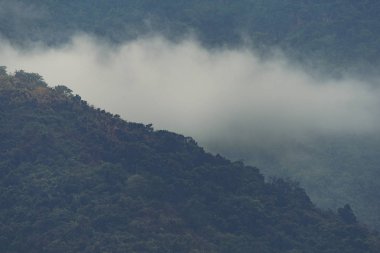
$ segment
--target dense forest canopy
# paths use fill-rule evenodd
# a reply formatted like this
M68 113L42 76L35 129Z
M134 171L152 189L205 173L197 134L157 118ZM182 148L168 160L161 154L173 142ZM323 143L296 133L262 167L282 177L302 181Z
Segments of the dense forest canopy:
M1 208L0 249L5 252L101 252L105 251L164 252L171 250L178 252L250 252L252 248L265 252L378 252L378 238L355 220L363 222L374 228L380 228L379 173L380 131L318 134L277 142L248 136L258 132L240 131L245 128L236 124L224 141L211 140L207 148L260 167L261 173L297 179L308 193L291 181L274 179L266 183L257 169L205 153L192 139L164 131L154 131L152 126L122 121L120 117L90 106L70 89L62 84L50 89L40 74L18 71L9 75L4 67L0 67L0 166ZM176 0L67 0L0 0L0 65L7 64L5 59L27 54L39 56L36 52L63 49L79 34L90 34L97 42L118 49L140 38L163 36L174 44L191 39L201 43L202 50L213 52L228 49L251 50L265 59L277 56L278 50L297 68L301 66L314 73L317 80L350 76L372 82L366 88L349 90L348 94L357 97L372 91L372 99L378 93L372 86L379 86L378 71L380 55L380 2L373 0L354 1L350 0L317 1L303 0ZM331 208L338 213L318 210L308 199L308 195L320 207ZM352 111L352 117L359 125L368 123L358 121ZM369 111L373 109L369 104L361 105ZM321 87L337 87L324 82ZM6 55L10 47L15 53ZM113 87L107 80L103 86ZM63 68L65 75L73 74ZM39 214L49 218L44 221ZM256 219L252 226L251 216ZM237 135L241 140L232 140Z
M126 122L118 116L90 106L66 86L48 87L40 75L18 71L13 75L8 75L4 68L0 68L0 176L0 234L1 252L225 252L316 252L374 253L380 251L380 237L358 222L349 204L334 212L320 210L311 202L305 191L292 181L274 178L266 182L258 169L245 165L241 162L232 162L220 156L207 153L191 138L166 131L156 131L149 125Z
M120 0L106 1L102 0L60 1L47 0L25 1L21 0L15 1L1 0L0 5L1 12L0 19L1 25L0 32L4 37L16 43L23 44L33 41L41 41L48 44L64 43L74 34L80 32L91 33L114 42L123 42L150 33L163 34L174 40L194 33L206 46L237 46L251 41L256 49L264 53L273 47L282 49L291 57L313 66L338 73L339 71L374 72L379 62L380 22L378 18L380 4L377 0L355 1L345 0L323 1L295 0L240 0L236 1L214 0L190 1Z

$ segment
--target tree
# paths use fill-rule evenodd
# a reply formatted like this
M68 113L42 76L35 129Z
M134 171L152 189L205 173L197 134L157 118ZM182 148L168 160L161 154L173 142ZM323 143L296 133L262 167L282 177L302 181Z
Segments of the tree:
M47 87L47 85L44 80L42 76L36 73L30 73L26 72L23 70L18 70L20 71L16 71L14 76L21 84L33 89L37 87Z
M345 223L349 224L353 224L357 222L356 216L354 214L349 204L347 204L342 208L338 208L338 213L341 218Z
M3 76L7 75L6 67L4 66L0 66L0 76Z
M59 93L69 97L73 96L72 91L72 90L67 87L63 85L58 85L54 87L54 90Z

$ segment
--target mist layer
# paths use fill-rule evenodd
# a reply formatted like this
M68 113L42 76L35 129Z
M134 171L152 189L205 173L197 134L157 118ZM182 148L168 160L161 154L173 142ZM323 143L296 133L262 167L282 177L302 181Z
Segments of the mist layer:
M247 141L247 136L280 137L294 137L317 133L358 133L376 130L378 121L378 90L356 80L351 79L329 80L312 78L302 71L296 69L282 57L276 57L263 61L252 52L246 49L210 51L202 47L194 40L188 40L175 44L158 37L136 40L117 47L106 44L87 36L77 36L67 45L57 48L36 47L28 51L19 50L4 42L0 46L0 63L7 66L9 71L20 69L41 74L50 85L65 84L94 105L119 114L127 120L154 124L155 128L171 130L194 136L199 139L231 137Z

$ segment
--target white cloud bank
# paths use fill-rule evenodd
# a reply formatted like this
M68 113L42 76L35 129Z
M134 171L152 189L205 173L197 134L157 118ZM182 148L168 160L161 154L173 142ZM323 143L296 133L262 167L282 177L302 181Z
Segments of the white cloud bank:
M147 38L129 42L117 47L106 44L87 36L79 36L74 38L70 44L57 48L36 47L28 51L18 49L3 41L0 46L0 65L6 65L9 71L20 69L41 74L50 85L54 86L60 84L66 85L92 104L118 114L127 120L154 124L156 129L167 129L193 136L202 143L218 140L231 141L227 136L243 142L270 138L274 139L287 137L294 138L308 134L362 133L376 130L379 122L379 104L380 98L378 90L356 80L320 81L294 68L282 58L262 61L249 50L208 50L202 47L193 39L174 44L159 37Z

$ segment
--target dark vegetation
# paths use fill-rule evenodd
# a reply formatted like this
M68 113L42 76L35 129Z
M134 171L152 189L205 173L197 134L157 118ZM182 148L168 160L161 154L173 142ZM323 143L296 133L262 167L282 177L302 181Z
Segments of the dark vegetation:
M239 162L232 162L220 156L208 154L191 138L165 131L154 131L151 125L127 122L114 115L89 105L65 86L48 87L40 75L18 71L13 75L8 75L2 66L0 71L0 252L227 252L290 252L341 253L380 252L379 236L358 223L349 205L339 208L337 213L316 208L302 189L296 183L281 179L273 179L266 182L259 170Z
M356 224L348 205L338 209L338 215L318 210L310 204L301 205L300 188L290 182L278 179L266 184L257 170L207 154L190 139L164 131L155 131L149 126L121 121L119 117L91 107L65 87L48 88L39 75L19 71L9 77L4 68L0 68L0 251L5 252L119 252L182 252L250 252L253 246L258 252L372 252L378 252L377 241L367 230ZM318 68L338 75L343 71L362 74L377 73L379 64L380 26L380 2L373 0L358 1L346 0L320 1L298 0L240 0L236 1L208 0L178 1L168 0L82 0L78 1L34 0L0 0L0 35L15 44L27 47L33 42L42 42L51 47L65 43L77 32L89 33L114 43L119 43L152 33L162 34L175 41L193 32L205 46L214 48L223 46L236 47L252 40L255 49L264 55L274 48L281 48L288 56L312 68ZM271 150L260 157L258 152L247 159L264 168L266 173L293 177L301 181L318 205L337 207L349 202L359 215L359 220L379 228L379 188L378 173L380 136L340 136L320 138L310 145L285 147L301 155L293 160L283 160L283 155L270 156ZM291 195L279 193L290 188ZM298 203L302 208L293 208L291 203ZM290 204L281 208L281 201ZM227 155L235 150L224 150Z
M372 133L362 133L355 134L339 133L315 136L303 141L292 140L276 145L265 146L265 141L235 147L226 143L220 142L208 148L232 159L242 159L249 164L253 164L261 169L262 173L267 176L290 177L300 183L310 197L319 207L336 209L347 203L351 204L359 220L378 230L380 229L380 179L380 131Z
M32 41L40 41L50 44L58 44L66 41L77 32L91 33L110 41L118 43L150 33L162 34L174 40L193 33L207 46L239 46L247 40L253 42L255 48L264 53L274 47L283 49L288 56L314 68L316 67L336 74L345 71L361 73L376 73L380 57L380 22L378 18L380 11L380 2L376 0L357 1L353 0L322 0L318 1L302 0L240 0L236 1L216 0L194 0L190 1L178 0L72 0L62 1L50 0L20 1L1 0L0 5L1 12L0 19L0 34L16 43L26 44Z

